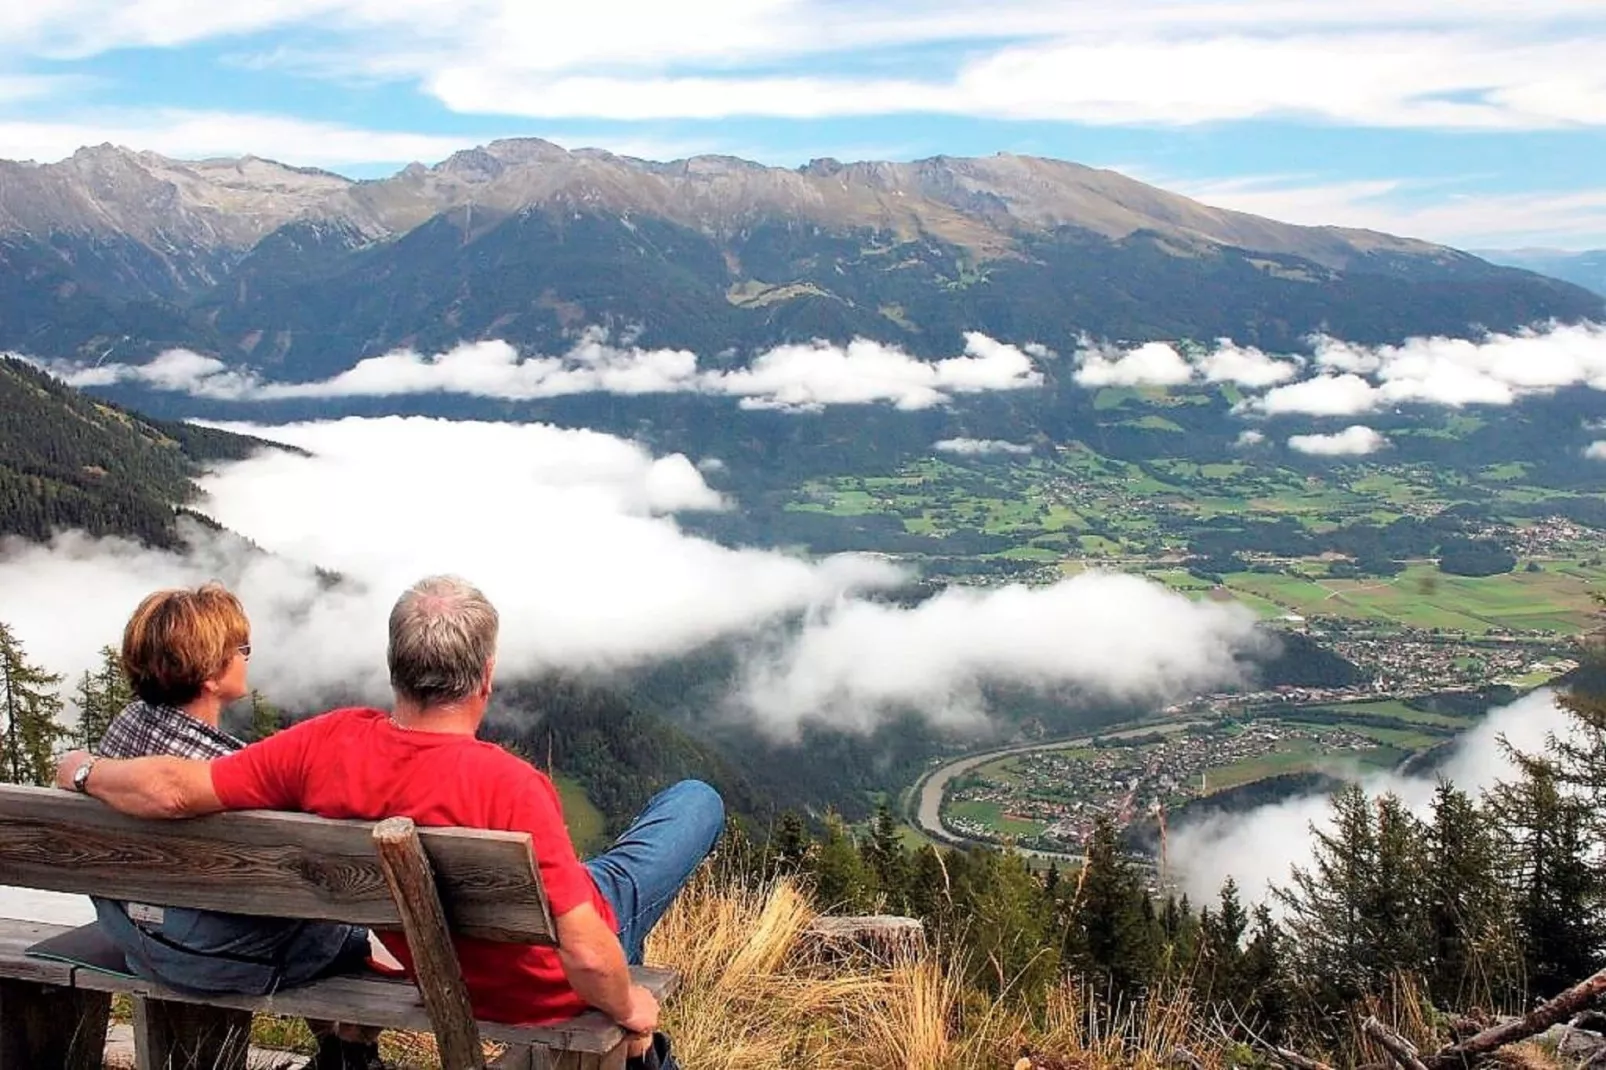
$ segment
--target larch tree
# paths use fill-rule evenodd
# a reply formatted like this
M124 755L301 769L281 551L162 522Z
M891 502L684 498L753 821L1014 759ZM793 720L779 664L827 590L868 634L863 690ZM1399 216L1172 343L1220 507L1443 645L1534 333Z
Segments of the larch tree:
M70 735L59 721L63 701L56 689L63 678L28 662L22 645L8 626L0 622L0 710L5 716L3 751L0 757L0 774L12 783L46 785L54 781L54 755L59 745Z

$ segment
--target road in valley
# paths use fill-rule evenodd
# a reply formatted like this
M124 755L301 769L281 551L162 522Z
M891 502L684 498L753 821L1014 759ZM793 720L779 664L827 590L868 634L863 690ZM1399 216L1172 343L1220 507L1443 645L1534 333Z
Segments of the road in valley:
M1122 738L1152 734L1168 734L1207 722L1193 720L1154 723L1057 742L1017 745L969 755L937 768L920 782L916 819L918 828L943 842L980 843L952 831L943 825L940 811L945 788L953 779L973 769L1003 757L1030 752L1068 749L1089 746L1095 738Z

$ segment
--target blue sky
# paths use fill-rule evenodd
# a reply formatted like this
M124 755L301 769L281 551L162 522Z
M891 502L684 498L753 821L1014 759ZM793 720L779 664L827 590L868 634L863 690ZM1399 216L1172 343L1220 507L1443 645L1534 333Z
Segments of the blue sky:
M1598 0L733 0L663 2L484 0L45 0L0 12L0 157L50 161L104 140L179 157L253 154L367 178L497 137L531 135L661 160L714 151L792 167L819 155L853 159L1025 152L1111 167L1210 202L1300 222L1366 226L1474 247L1606 247L1606 4Z

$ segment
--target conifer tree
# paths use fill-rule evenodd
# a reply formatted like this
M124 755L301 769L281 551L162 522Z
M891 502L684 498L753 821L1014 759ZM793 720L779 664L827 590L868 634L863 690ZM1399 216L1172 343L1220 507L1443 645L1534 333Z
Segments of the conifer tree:
M94 672L86 670L81 677L76 698L79 709L79 721L75 737L78 745L87 748L94 748L104 735L111 722L133 698L133 693L122 670L118 653L112 646L103 646L100 652L101 664Z
M824 835L811 856L810 867L817 902L823 908L857 908L864 902L866 889L865 871L858 850L841 816L832 811L826 815Z
M1466 794L1442 779L1435 788L1431 820L1426 829L1425 908L1429 947L1426 980L1433 1003L1442 1007L1507 1006L1519 992L1521 968L1512 946L1508 898L1499 873L1502 860L1488 814Z
M1585 816L1597 842L1606 843L1606 596L1596 595L1600 610L1598 618L1601 628L1584 641L1578 670L1573 686L1556 694L1556 702L1568 715L1567 731L1553 734L1546 742L1546 759L1555 780L1566 792L1588 800ZM1598 864L1606 868L1606 859L1599 859Z
M960 940L973 982L995 996L1007 991L1030 1001L1038 998L1059 972L1060 956L1050 937L1054 927L1053 909L1038 878L1031 872L1023 858L1014 852L981 849L949 853L954 906L943 932Z
M890 910L905 910L908 894L908 867L898 830L898 823L887 803L883 800L877 807L870 834L863 843L861 848L867 874Z
M256 688L250 691L250 722L247 732L247 742L256 742L267 738L280 730L284 721L281 710L270 702Z
M1398 797L1388 792L1374 799L1377 850L1365 912L1370 944L1365 964L1370 972L1369 991L1377 992L1390 975L1419 972L1429 963L1429 941L1426 906L1425 842L1423 826Z
M794 811L789 810L781 814L776 831L772 839L771 862L774 871L783 874L797 872L803 864L810 848L810 838L802 818Z
M1523 779L1499 787L1490 797L1507 840L1508 875L1514 900L1515 927L1523 952L1530 990L1539 996L1551 995L1593 972L1600 965L1604 940L1599 916L1601 889L1590 859L1591 839L1587 831L1591 818L1582 800L1562 793L1555 768L1547 761L1529 758L1522 760Z
M1100 982L1096 987L1106 990L1113 997L1134 997L1151 980L1155 963L1155 928L1144 914L1147 897L1134 864L1121 852L1114 824L1102 815L1095 824L1086 846L1079 893L1073 901L1065 943L1065 958L1083 973Z
M907 891L907 908L915 916L934 921L951 911L952 903L948 874L936 847L926 844L916 851L909 869L909 879Z
M1285 951L1285 937L1272 917L1269 907L1263 903L1255 908L1252 933L1241 962L1241 985L1240 1008L1246 1020L1259 1035L1273 1043L1279 1043L1285 1038L1292 1021L1292 1004Z
M69 733L58 723L63 701L55 688L63 679L27 662L23 646L8 626L0 622L0 713L6 718L2 752L0 756L0 774L13 783L47 785L54 780L54 752Z
M1215 912L1201 911L1200 932L1200 960L1196 984L1202 983L1202 991L1206 999L1239 1005L1244 994L1243 959L1245 953L1242 944L1250 919L1241 902L1236 882L1229 876L1220 888L1218 908Z
M1346 1003L1366 993L1369 979L1368 961L1371 957L1371 927L1367 912L1370 907L1377 843L1368 801L1358 785L1346 785L1331 799L1332 829L1311 826L1313 860L1310 868L1292 867L1290 887L1274 889L1274 895L1284 904L1295 969L1318 1002L1325 1004Z

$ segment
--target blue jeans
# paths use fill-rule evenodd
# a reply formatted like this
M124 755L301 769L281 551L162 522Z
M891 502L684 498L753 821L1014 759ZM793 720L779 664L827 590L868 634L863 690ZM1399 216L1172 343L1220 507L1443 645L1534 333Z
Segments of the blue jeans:
M619 925L618 933L628 961L633 965L641 964L646 937L717 840L724 826L724 806L718 793L706 783L688 779L672 785L653 797L635 821L607 851L585 863L600 891L613 908Z

